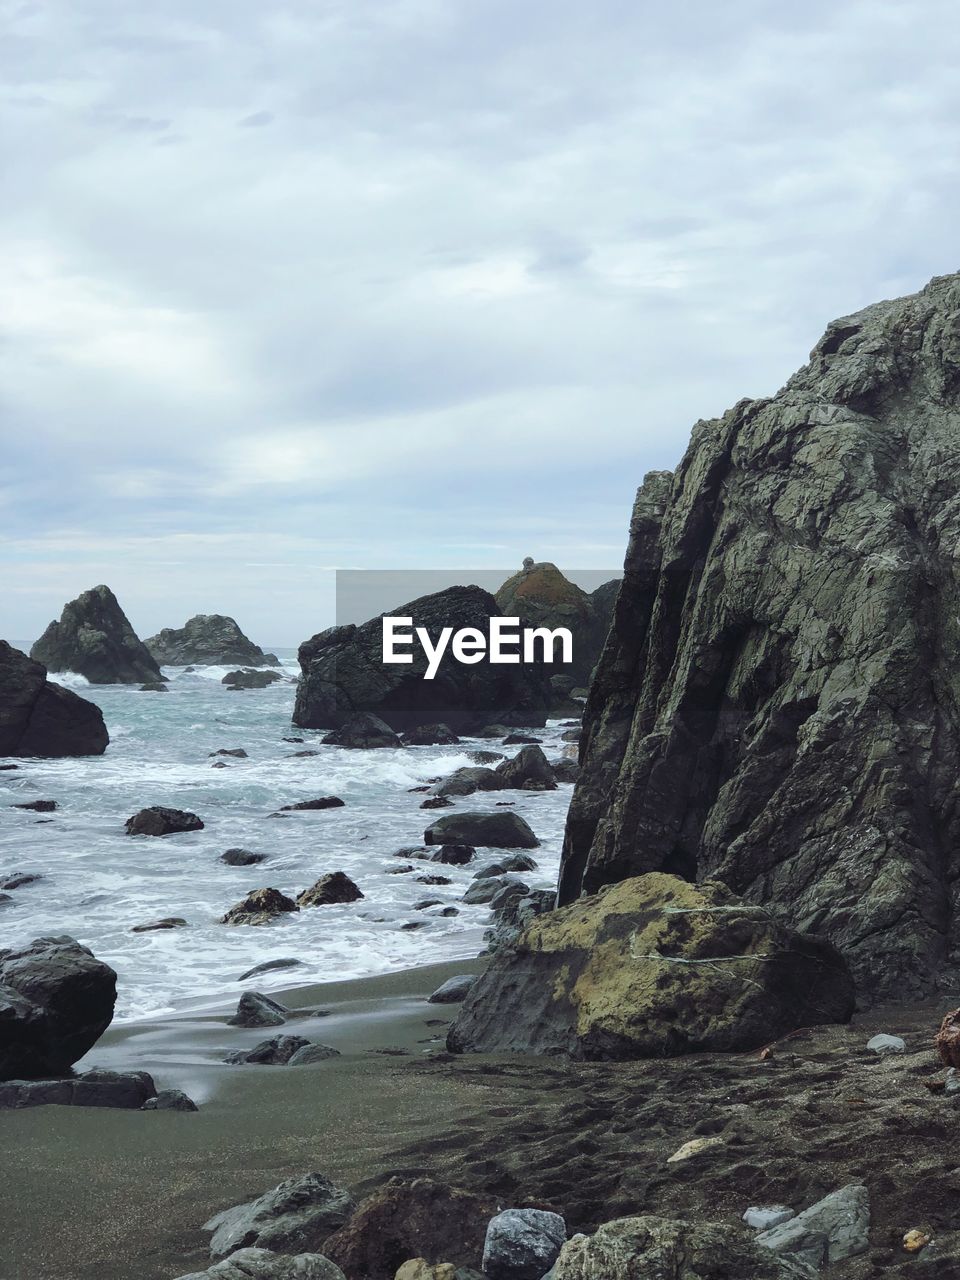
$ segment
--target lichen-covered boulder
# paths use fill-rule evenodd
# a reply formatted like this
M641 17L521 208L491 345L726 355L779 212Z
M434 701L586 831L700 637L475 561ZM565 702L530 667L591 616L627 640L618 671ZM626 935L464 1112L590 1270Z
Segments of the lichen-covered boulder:
M53 621L31 648L30 656L53 672L73 671L86 677L92 684L130 683L134 685L162 680L160 668L144 644L138 638L112 591L103 584L83 593L64 607L59 621Z
M104 752L110 741L100 708L73 692L47 679L45 667L0 639L0 757L58 757L98 755Z
M446 1042L453 1052L563 1052L582 1059L630 1059L706 1051L752 1050L800 1026L849 1020L854 1006L853 982L841 955L827 942L793 932L763 909L742 903L721 884L697 885L660 873L653 873L614 885L598 895L534 918L513 946L499 950L468 993Z

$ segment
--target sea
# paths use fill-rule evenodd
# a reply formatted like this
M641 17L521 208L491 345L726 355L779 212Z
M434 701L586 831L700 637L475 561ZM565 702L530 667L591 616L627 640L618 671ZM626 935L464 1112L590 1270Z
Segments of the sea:
M246 986L264 990L371 975L478 955L491 917L488 908L460 901L477 869L498 859L498 851L481 849L473 865L450 867L397 857L399 849L421 847L426 826L446 812L493 809L509 800L538 835L537 870L522 877L534 889L555 887L571 784L552 792L486 792L455 800L456 809L421 810L424 794L412 790L474 761L476 749L516 753L496 740L466 739L456 746L358 750L321 745L322 732L297 729L291 722L298 668L293 651L279 651L283 680L265 689L234 692L221 683L227 667L164 667L168 693L144 692L136 686L93 686L70 672L53 677L102 707L111 742L103 757L19 761L17 771L0 772L0 883L19 872L39 876L0 901L0 948L19 945L41 936L71 934L118 972L117 1021L130 1022L236 997ZM349 874L365 896L356 903L305 909L265 926L224 926L219 919L251 889L271 886L293 897L329 871ZM190 810L203 819L204 830L162 837L128 836L124 820L150 804ZM564 722L533 730L551 761L564 753ZM344 800L344 807L277 815L281 806L332 794ZM219 860L225 850L237 847L267 855L259 865L232 868ZM246 970L265 962L292 957L302 964L240 981ZM135 926L165 917L181 917L187 926L162 931L132 932ZM56 800L57 810L43 814L11 807L35 800ZM425 885L417 877L432 874L448 876L450 885ZM217 757L211 753L241 747L247 758ZM459 909L455 917L440 914L449 905Z

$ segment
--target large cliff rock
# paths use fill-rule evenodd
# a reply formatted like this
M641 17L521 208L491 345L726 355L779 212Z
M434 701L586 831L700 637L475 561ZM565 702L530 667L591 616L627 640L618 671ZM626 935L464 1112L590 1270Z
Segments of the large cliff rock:
M45 668L5 642L0 640L0 756L39 757L58 757L102 754L110 741L100 708L69 690L47 680Z
M585 715L579 778L565 837L559 901L658 868L696 879L719 879L753 902L785 905L797 927L826 935L846 954L867 997L910 996L956 978L960 833L960 277L950 275L908 298L882 303L831 324L804 366L773 399L740 402L720 419L699 422L678 472L650 474L637 497L621 592Z
M510 726L543 726L550 701L549 678L552 668L541 664L493 664L487 657L472 666L457 661L448 649L434 678L426 681L427 660L418 642L403 650L415 659L409 664L385 664L382 659L383 637L381 616L361 624L330 628L301 644L298 654L302 672L292 721L303 728L339 728L360 712L373 712L398 733L440 721L455 732L468 732L494 722ZM492 595L476 586L455 586L392 609L390 616L413 618L413 627L424 627L435 643L443 627L479 629L486 636L490 617L502 615Z
M65 605L59 621L53 621L31 649L30 656L55 672L72 671L83 675L93 684L132 683L138 684L162 679L158 665L145 646L138 638L111 590L103 584L83 593L75 600Z
M233 618L217 614L193 616L180 629L166 628L143 642L156 662L162 665L212 665L279 666L277 656L267 653L247 638Z

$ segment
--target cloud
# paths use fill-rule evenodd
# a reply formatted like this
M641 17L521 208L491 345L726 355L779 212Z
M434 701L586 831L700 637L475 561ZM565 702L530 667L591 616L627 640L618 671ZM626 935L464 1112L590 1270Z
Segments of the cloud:
M955 268L959 35L947 0L774 6L754 0L655 8L613 0L588 5L542 0L347 0L189 5L183 0L140 11L110 0L9 5L9 36L0 52L6 128L0 262L5 297L0 512L4 581L14 582L11 633L29 640L74 593L102 578L122 592L142 631L183 620L185 602L261 619L263 644L294 644L328 620L318 581L333 566L456 566L468 553L498 567L529 555L605 565L622 554L631 497L645 470L677 462L694 419L719 413L743 395L772 393L803 360L828 320ZM171 538L190 553L159 554Z

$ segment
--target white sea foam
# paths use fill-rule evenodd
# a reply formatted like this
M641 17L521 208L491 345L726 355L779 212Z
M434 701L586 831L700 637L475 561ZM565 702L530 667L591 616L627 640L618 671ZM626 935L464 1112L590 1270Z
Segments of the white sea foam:
M63 672L48 672L48 679L52 682L70 689L80 689L89 687L90 683L88 679L81 674L71 671L65 671Z

